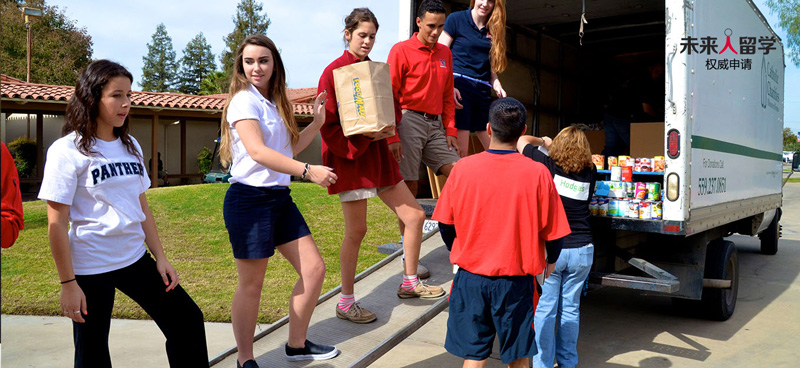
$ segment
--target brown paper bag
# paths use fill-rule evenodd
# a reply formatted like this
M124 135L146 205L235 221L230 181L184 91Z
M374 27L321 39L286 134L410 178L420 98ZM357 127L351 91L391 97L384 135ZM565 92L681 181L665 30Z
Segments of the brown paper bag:
M333 71L334 83L340 121L345 137L359 134L385 132L375 139L381 139L394 135L394 130L388 127L395 127L395 114L389 65L381 62L363 61L338 68Z

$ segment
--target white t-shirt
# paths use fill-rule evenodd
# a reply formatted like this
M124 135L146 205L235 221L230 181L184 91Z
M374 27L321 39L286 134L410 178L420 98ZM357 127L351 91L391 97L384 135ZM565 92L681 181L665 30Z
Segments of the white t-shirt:
M290 175L271 170L254 161L247 152L235 127L238 121L247 119L258 120L263 135L263 139L266 146L288 157L293 157L293 149L291 144L289 132L275 104L266 98L251 84L249 89L238 92L231 100L227 110L226 118L229 125L232 138L232 160L229 183L240 183L257 187L290 186Z
M93 156L86 156L79 151L75 144L76 133L72 132L54 142L48 149L43 181L38 197L43 200L70 205L69 226L70 251L75 275L90 275L108 272L126 267L134 263L145 254L145 235L141 224L145 219L138 196L149 188L151 183L141 159L129 153L120 139L110 142L96 139L91 151L98 152ZM131 137L138 152L142 152L140 145Z

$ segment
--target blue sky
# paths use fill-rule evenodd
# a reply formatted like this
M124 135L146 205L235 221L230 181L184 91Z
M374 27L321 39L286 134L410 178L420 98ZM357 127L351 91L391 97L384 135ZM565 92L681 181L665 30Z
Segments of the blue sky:
M69 18L76 21L79 27L86 27L94 42L94 57L114 60L128 67L137 83L141 77L142 58L147 52L147 46L159 22L165 24L179 59L187 43L202 31L217 58L224 48L223 37L233 29L232 18L239 0L192 1L182 0L145 0L107 3L101 6L94 0L48 0L49 4L64 8ZM398 41L398 2L390 0L332 1L308 0L285 1L265 0L263 6L272 23L266 33L280 49L287 68L289 88L315 87L322 71L333 59L339 56L344 48L342 41L343 18L356 6L368 6L376 15L380 24L376 44L370 56L375 60L385 60L392 45ZM787 60L785 74L785 100L784 125L796 133L800 131L800 82L800 69ZM777 26L778 20L764 4L764 0L754 0L777 34L784 40L786 33Z

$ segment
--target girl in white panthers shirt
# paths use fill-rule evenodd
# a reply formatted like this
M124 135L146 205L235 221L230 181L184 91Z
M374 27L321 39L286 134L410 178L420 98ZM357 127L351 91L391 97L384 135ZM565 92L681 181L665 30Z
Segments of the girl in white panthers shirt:
M67 107L62 137L49 148L39 198L47 202L48 232L52 254L60 277L61 289L60 297L63 314L73 320L73 334L75 346L74 367L111 367L108 339L115 289L119 289L140 305L154 320L166 337L166 350L171 367L192 367L209 366L202 312L180 285L178 273L166 258L144 193L151 185L144 168L141 148L136 140L128 134L132 76L124 67L111 61L99 60L90 64L80 76Z

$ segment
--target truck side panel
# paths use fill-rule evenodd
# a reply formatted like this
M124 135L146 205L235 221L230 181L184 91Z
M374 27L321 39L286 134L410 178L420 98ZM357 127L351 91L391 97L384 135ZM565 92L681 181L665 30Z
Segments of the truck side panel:
M784 70L782 45L758 12L746 0L705 0L694 2L690 27L691 40L682 40L677 52L685 54L690 68L688 92L689 106L688 124L691 137L691 153L689 202L690 220L705 208L729 202L747 200L781 193L781 159L783 119L783 78Z

